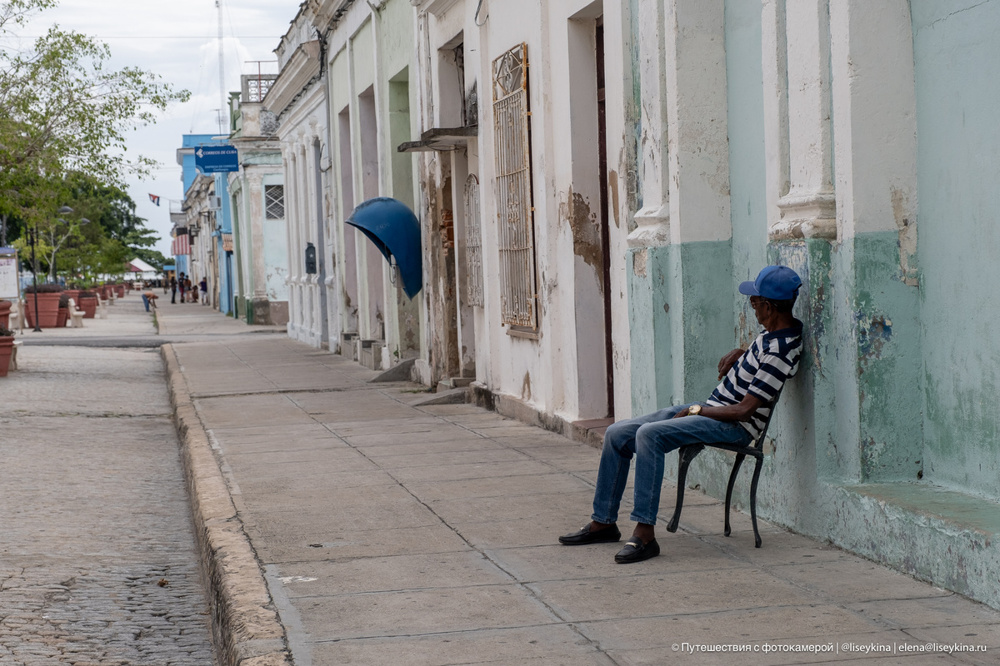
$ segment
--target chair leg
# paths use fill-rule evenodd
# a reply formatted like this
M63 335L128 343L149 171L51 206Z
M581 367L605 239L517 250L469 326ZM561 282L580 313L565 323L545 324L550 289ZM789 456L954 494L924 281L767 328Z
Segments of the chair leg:
M730 515L731 501L733 490L738 473L747 454L737 454L735 460L734 465L729 480L727 488L725 511L724 534L727 538L731 534L730 519Z
M677 484L677 496L674 513L666 528L668 532L676 532L682 508L688 468L691 462L704 448L702 445L689 445L681 448L679 452L679 464Z
M756 496L759 478L763 460L762 458L757 458L751 484L750 495L752 521L755 540L755 547L760 549L762 542L758 529L756 510Z

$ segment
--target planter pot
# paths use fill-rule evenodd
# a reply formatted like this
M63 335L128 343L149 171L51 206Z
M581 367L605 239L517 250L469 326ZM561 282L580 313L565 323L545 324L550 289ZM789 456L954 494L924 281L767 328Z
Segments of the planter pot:
M84 318L93 319L95 318L98 305L98 300L96 296L89 297L80 297L79 309L84 310Z
M123 285L116 285L114 288L118 298L124 298L125 296L125 286Z
M0 377L5 377L8 373L11 357L13 353L13 348L14 338L11 336L0 337Z
M38 311L38 323L41 328L53 328L57 326L60 295L59 293L37 293ZM35 322L35 300L36 294L32 293L28 293L25 297L27 321L30 326L34 328Z
M58 311L58 315L56 327L58 328L62 328L66 327L67 322L69 318L69 311L68 307L60 307Z
M9 317L13 305L11 301L4 300L0 300L0 327L9 328Z
M68 289L61 292L69 297L73 299L75 303L79 304L79 295L82 290L78 289Z

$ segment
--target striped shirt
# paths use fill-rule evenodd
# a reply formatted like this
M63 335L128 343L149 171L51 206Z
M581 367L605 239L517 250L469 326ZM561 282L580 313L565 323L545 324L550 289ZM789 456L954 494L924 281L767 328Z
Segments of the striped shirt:
M803 324L797 319L794 326L774 332L762 332L733 366L705 403L712 406L738 405L749 392L765 404L753 413L749 421L740 423L754 438L758 436L771 412L771 408L785 381L795 375L801 353Z

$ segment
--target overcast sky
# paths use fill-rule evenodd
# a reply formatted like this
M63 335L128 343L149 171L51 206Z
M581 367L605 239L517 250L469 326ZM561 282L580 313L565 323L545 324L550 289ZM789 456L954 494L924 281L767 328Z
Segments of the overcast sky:
M222 103L219 74L219 12L214 0L59 0L59 7L39 13L23 31L31 35L41 34L53 23L97 38L110 46L114 67L137 66L158 76L178 89L187 89L193 94L189 103L173 105L155 125L137 130L129 143L129 152L155 158L161 166L147 181L129 179L129 193L137 205L137 213L162 237L156 248L167 257L170 251L169 199L183 199L180 167L176 164L176 149L180 146L182 134L195 133L219 134L219 109ZM274 50L300 8L300 0L220 0L222 6L224 71L226 92L239 90L240 74L256 73L261 60L264 73L277 73ZM159 208L150 202L149 193L161 196Z

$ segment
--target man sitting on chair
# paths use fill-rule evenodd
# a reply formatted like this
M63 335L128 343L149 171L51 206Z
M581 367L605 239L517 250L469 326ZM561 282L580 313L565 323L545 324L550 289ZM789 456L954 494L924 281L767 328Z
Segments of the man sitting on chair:
M723 442L746 446L759 434L785 381L796 373L800 353L803 324L790 314L802 281L792 269L782 266L766 266L755 280L740 283L739 292L749 297L757 319L764 329L747 350L735 349L721 359L718 366L720 383L707 401L676 406L613 424L605 434L590 523L577 532L558 537L563 545L579 545L620 541L621 534L616 524L620 504L626 485L632 456L636 457L633 510L630 518L637 523L632 536L615 557L617 563L639 562L657 556L660 551L654 533L664 469L664 455L685 445Z

